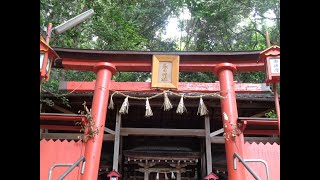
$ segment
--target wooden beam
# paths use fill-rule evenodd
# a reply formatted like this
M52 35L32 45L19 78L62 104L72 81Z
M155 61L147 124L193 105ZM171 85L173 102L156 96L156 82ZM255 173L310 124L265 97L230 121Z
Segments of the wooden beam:
M206 148L205 145L205 140L202 140L201 138L201 145L200 149L201 153L201 162L200 167L201 167L200 171L201 175L200 179L204 179L205 176L207 176L206 169L206 159L205 161L206 157L205 152L204 152Z
M205 93L220 92L220 86L219 82L211 83L189 82L179 82L178 87L177 92L200 92ZM119 82L111 81L110 90L113 91L143 91L153 93L158 91L151 88L151 82ZM62 81L59 84L59 90L64 91L87 92L93 92L95 87L95 81L89 82ZM270 87L263 83L235 83L235 89L236 93L267 93L271 92Z
M221 136L214 136L216 137L211 137L211 143L216 144L224 144L225 142L225 138Z
M252 125L250 124L257 125L271 125L276 126L278 125L278 121L274 120L269 121L271 120L242 120L240 121L247 124L245 125ZM264 130L259 130L262 131Z
M267 118L251 117L238 117L238 121L240 121L244 124L248 125L252 124L257 125L271 125L278 126L278 120L275 118ZM261 133L257 131L259 131L263 132L265 130L255 130L252 132L256 132ZM247 131L246 129L245 131Z
M119 155L119 146L120 136L121 120L121 115L118 111L117 109L116 120L115 137L114 143L114 147L113 164L113 170L116 170L118 173L118 169L119 159L118 161Z
M206 116L205 117L205 135L206 153L207 169L207 174L210 174L212 171L212 162L211 147L210 130L210 119L208 115Z
M41 133L40 139L60 139L75 140L79 140L78 136L79 138L80 136L83 140L83 134L77 133ZM280 142L280 138L278 137L244 137L244 140L247 142L255 142L259 143L260 142L265 143L269 142L270 143L274 143L274 142L279 144ZM224 144L224 137L216 136L209 138L211 139L211 143L218 144ZM114 141L115 137L114 135L108 134L104 134L104 136L103 140L106 141Z
M123 163L124 163L122 159L123 157L123 138L124 137L120 136L120 140L119 151L119 168L118 166L119 171L117 171L121 174L124 174Z
M81 127L79 126L71 126L55 125L40 125L41 130L42 129L55 130L59 130L74 131L78 131L78 133L81 129Z
M83 115L73 114L69 114L53 113L40 113L40 120L45 120L62 121L81 121L85 119L86 117Z
M121 128L121 135L124 136L134 135L141 136L174 136L193 137L203 137L205 136L205 132L204 129L171 129L153 128Z
M270 111L275 109L276 108L271 108L266 110L251 116L252 117L260 117L265 116L265 113L270 112Z
M149 169L150 168L146 167L143 169L144 173L144 180L149 180L149 175L150 171L149 173ZM140 168L139 167L139 169L140 169Z
M278 143L279 145L280 141L280 138L278 137L244 137L244 141L247 142L251 142L249 143L253 142L260 143L260 142L265 143L269 142L270 143ZM224 144L225 142L225 138L220 136L214 136L216 137L211 137L211 143L216 144Z
M257 121L261 120L259 121L265 121L263 120L268 121L277 121L277 118L270 118L262 117L264 118L254 117L238 117L238 120L244 120L248 121L253 120Z
M64 113L69 114L76 114L70 111L55 104L54 105L52 108Z
M150 167L148 168L149 172L156 172L163 173L167 172L165 173L172 172L176 172L180 170L177 170L180 169L181 169L180 171L182 172L186 172L186 169L185 168L181 168L177 167L179 168L177 169L178 168L174 168L158 167L154 167L152 168ZM136 171L143 172L145 171L144 168L140 168Z
M58 61L66 71L67 70L94 71L93 70L94 65L99 62L105 62L112 63L116 68L118 72L151 72L152 68L152 54L147 55L139 54L132 54L122 55L115 54L103 55L99 54L92 55L84 56L80 53L68 52L72 54L70 54L63 57L61 54L61 50L59 56L62 57L62 61ZM211 72L219 63L224 62L228 62L234 64L237 68L237 72L245 72L260 71L264 71L264 62L259 60L257 53L253 55L239 55L240 54L222 56L210 55L180 55L180 61L179 68L180 72ZM81 58L75 56L75 54L81 55ZM165 56L166 55L172 55L166 52ZM155 54L159 54L159 52L155 52Z
M271 97L272 102L267 99L266 99L262 101L258 102L247 103L250 101L256 101L251 98L246 99L242 99L240 103L237 97L237 106L242 109L248 109L248 110L252 109L263 110L267 108L270 108L275 105L272 98ZM203 98L203 99L208 109L209 108L219 108L221 107L219 99L215 99L212 97ZM159 97L149 101L151 107L162 107L163 105L163 97ZM114 95L113 98L114 104L121 106L123 102L124 98L123 96L119 95ZM145 101L130 99L129 98L130 103L130 107L133 106L143 106L145 105ZM188 103L186 103L187 108L190 107L198 107L199 105L199 100L193 99L188 99ZM169 98L171 102L174 107L178 107L177 106L179 102L179 99L176 97L171 98L169 94ZM83 101L78 101L75 99L69 103L73 106L81 106L83 103ZM92 101L91 103L89 97L87 102L87 106L92 106ZM143 94L145 95L140 97L148 97L151 95L156 95L154 94ZM135 96L137 95L132 95Z
M141 161L148 162L149 167L153 167L150 165L154 165L157 162L164 161L170 163L170 162L173 163L181 162L181 164L188 165L195 165L199 162L198 161L200 155L189 155L189 154L183 157L175 157L171 156L171 157L152 156L144 154L141 154L137 155L127 155L125 156L129 158L128 163L137 164L141 166L146 164L144 163L140 163ZM141 164L143 165L140 165Z
M181 180L181 173L187 171L183 168L179 167L177 167L177 174L176 178L177 180Z
M280 138L278 137L246 137L244 138L245 142L250 142L250 143L254 142L258 143L262 142L260 143L271 143L269 144L275 143L280 144Z
M103 141L114 141L115 138L114 135L108 134L104 134L103 139Z
M211 133L210 132L210 137L213 137L224 132L224 128L222 128L220 129L215 131Z
M244 132L242 133L247 134L262 135L279 135L279 130L244 130Z
M75 134L76 133L42 133L40 139L62 139L73 140L77 140L84 139L84 135L79 133Z
M220 90L220 86L219 82L210 83L192 82L179 82L178 85L178 89L175 91L186 92L184 91L193 92L201 92L206 93L219 92ZM139 91L143 90L148 91L152 91L151 87L151 83L149 82L117 82L113 81L110 86L111 91ZM235 83L235 91L239 93L248 93L248 92L252 93L271 92L270 87L263 83L257 84L259 83Z
M110 134L115 135L115 131L114 131L110 129L105 127L104 130L106 132Z
M79 133L42 133L40 137L40 139L62 139L73 140L77 140L84 139L84 135ZM114 135L106 134L104 134L103 140L106 141L114 141Z

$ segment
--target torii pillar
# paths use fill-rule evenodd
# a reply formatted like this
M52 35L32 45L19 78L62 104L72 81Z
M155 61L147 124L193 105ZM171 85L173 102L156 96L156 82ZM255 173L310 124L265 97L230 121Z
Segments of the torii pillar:
M95 138L89 138L86 144L85 152L86 164L84 173L81 177L81 180L89 180L98 179L98 176L100 160L102 144L103 140L105 123L106 119L108 102L109 94L109 88L111 81L112 75L116 72L116 68L113 64L105 62L98 62L94 67L94 72L97 74L95 86L92 105L92 117L95 124L99 131L100 132L93 137Z
M246 178L245 174L245 170L242 164L239 164L237 170L234 170L233 163L233 154L236 153L243 157L242 149L243 139L243 134L237 135L234 137L232 137L233 130L237 125L238 114L237 109L236 98L233 77L236 70L236 66L230 63L219 63L214 69L214 74L218 76L220 84L220 94L225 98L220 100L221 104L221 109L222 117L224 132L226 136L225 141L226 156L228 173L228 180L245 180Z

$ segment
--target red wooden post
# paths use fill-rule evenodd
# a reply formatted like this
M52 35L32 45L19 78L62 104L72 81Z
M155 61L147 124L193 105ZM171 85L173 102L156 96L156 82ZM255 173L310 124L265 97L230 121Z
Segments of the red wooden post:
M219 77L221 95L226 98L221 99L221 108L224 130L226 134L225 144L228 174L228 180L246 180L245 171L243 165L239 163L237 170L234 170L233 163L233 155L236 151L239 155L243 157L242 149L243 139L241 136L243 136L243 134L232 137L232 125L237 125L238 112L237 111L236 96L235 94L233 76L236 71L235 65L228 63L221 63L214 68L214 73Z
M92 138L89 139L86 143L85 155L86 161L86 165L84 173L81 178L81 180L89 180L98 179L98 175L100 159L104 132L105 123L107 111L109 92L109 86L111 81L112 75L116 72L116 68L113 64L104 62L100 62L94 67L94 71L95 71L97 75L94 93L92 105L92 113L93 121L95 122L95 126L99 129L99 133Z
M277 115L278 123L279 135L280 133L280 108L278 96L277 89L277 84L275 83L273 83L274 98L275 100L276 113Z
M49 23L47 29L46 43L49 45L49 43L51 36L52 23Z

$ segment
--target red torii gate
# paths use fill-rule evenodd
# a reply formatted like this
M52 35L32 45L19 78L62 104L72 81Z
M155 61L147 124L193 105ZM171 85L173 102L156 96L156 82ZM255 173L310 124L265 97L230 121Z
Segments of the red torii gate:
M212 72L219 77L219 83L180 83L178 91L200 92L198 91L207 92L220 91L225 98L221 100L221 110L224 115L223 119L224 123L228 121L231 124L237 124L238 116L235 91L244 92L260 92L266 90L265 86L261 84L240 84L234 83L233 77L236 71L242 72L263 71L265 66L263 61L259 61L260 51L240 52L148 52L126 51L107 51L83 50L56 48L55 50L62 59L56 61L54 66L70 70L92 71L96 73L97 77L95 82L82 82L81 86L78 82L69 82L63 85L64 89L69 91L79 86L78 91L94 91L92 106L92 111L93 119L100 132L104 131L108 102L109 90L131 90L135 89L142 90L150 90L150 83L135 83L131 82L123 83L119 83L111 81L112 76L116 71L129 72L151 72L152 66L152 55L166 54L167 55L180 55L180 72ZM80 179L85 180L97 179L103 138L103 134L99 134L86 142L85 157L87 162L85 172ZM233 139L225 142L228 172L230 180L239 180L246 179L244 167L241 164L236 171L233 167L233 154L236 153L242 156L243 134L240 134ZM233 127L225 126L223 130L227 133L231 133Z

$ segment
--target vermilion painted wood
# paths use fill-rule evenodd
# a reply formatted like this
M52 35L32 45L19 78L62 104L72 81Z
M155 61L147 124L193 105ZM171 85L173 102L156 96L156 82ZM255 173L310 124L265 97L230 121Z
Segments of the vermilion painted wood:
M266 161L268 165L270 176L270 180L280 180L280 145L273 143L272 145L269 143L264 144L262 143L257 144L255 143L249 144L251 143L246 142L243 146L244 159L262 159ZM257 174L262 180L266 180L267 178L266 174L265 167L262 163L256 162L248 162L248 164ZM246 180L255 180L252 176L247 170L246 173Z
M277 121L271 120L241 120L241 122L247 121L246 122L247 125L252 125L250 124L255 125L273 125L277 126L278 125L278 121L276 120Z
M85 173L81 176L81 180L94 180L98 179L99 166L100 162L101 151L103 140L103 135L106 120L107 110L109 95L109 88L112 76L116 70L113 64L108 63L100 63L96 65L94 71L96 72L97 76L95 85L95 89L92 102L92 117L96 127L98 128L98 132L94 137L89 139L86 143L86 150L85 154L86 162Z
M233 167L233 156L235 152L241 156L242 154L243 134L238 135L233 138L231 136L233 129L232 125L237 125L238 115L235 90L234 89L234 84L233 77L236 70L236 66L230 63L222 63L215 67L214 72L219 78L221 90L221 95L226 98L220 100L223 125L225 134L231 138L225 141L225 145L226 157L228 173L228 180L245 180L245 170L243 165L238 166L237 171Z
M60 116L48 115L41 115L40 113L40 120L46 120L61 121L82 121L86 118L85 117L73 116L62 116L58 115Z
M67 140L63 140L62 142L59 140L54 141L52 140L46 141L48 140L42 139L40 142L40 180L48 180L48 177L49 171L52 165L59 163L68 163L72 164L78 160L81 156L82 155L84 155L85 147L83 142L81 141L76 142L72 140L72 141L68 142ZM51 180L55 180L61 175L69 168L67 167L56 167L53 171ZM76 180L80 179L79 172L80 174L80 169L81 168L77 167L63 180Z
M116 68L120 72L151 72L152 68L152 55L149 60L140 60L138 59L130 61L116 60L111 59L105 60L84 59L70 58L66 58L66 57L62 59L62 65L64 69L69 70L93 71L93 67L100 62L105 62L112 63ZM213 68L222 62L220 61L200 61L194 60L184 61L180 60L179 71L182 72L212 72ZM243 72L264 71L264 62L257 62L258 58L257 60L253 60L249 61L250 60L238 61L232 63L236 65L238 72ZM227 61L229 60L224 60Z
M236 67L239 72L264 71L264 63L256 60L259 58L250 58L246 55L239 58L239 54L230 54L220 57L213 55L207 55L205 59L203 56L185 54L185 59L184 61L181 55L180 72L211 72L215 69L215 74L219 76L221 88L221 94L227 97L223 100L221 100L221 111L228 116L229 120L224 120L224 124L228 122L236 124L238 114L237 109L235 95L236 85L234 85L232 69L233 71ZM151 58L153 54L143 55L143 53L139 53L134 55L117 53L111 54L110 53L96 52L93 54L88 51L85 52L81 51L75 52L75 50L64 50L65 55L61 57L60 68L62 67L67 70L76 70L93 71L97 64L108 63L113 64L118 71L122 72L126 71L133 72L151 72L152 64ZM89 90L94 92L93 108L92 109L94 115L97 116L94 120L99 126L104 127L106 110L108 103L109 90L113 87L109 79L111 79L111 72L107 76L105 70L97 73L97 81ZM92 179L96 179L98 170L100 156L102 137L99 135L95 137L95 141L88 141L86 154L87 162L86 172L83 179L87 180ZM245 179L245 172L242 165L239 165L237 171L234 171L232 166L233 164L232 156L235 151L240 155L245 156L242 152L243 140L243 135L235 137L236 141L230 141L226 142L226 151L228 171L230 180L240 180ZM138 91L143 90L150 90L150 84L145 84L141 87L135 87ZM230 133L231 129L230 127L225 127L225 132ZM125 84L124 89L128 87L132 88L131 84ZM191 91L197 87L195 86L184 91ZM147 89L143 89L143 86L148 86ZM73 90L77 87L75 87L70 90ZM102 54L109 54L106 56ZM217 92L219 88L217 86ZM265 130L269 131L273 130Z
M277 89L277 85L275 82L273 85L274 90L273 88L275 103L277 117L278 123L279 134L280 132L280 107L278 95Z
M205 93L214 92L220 92L220 83L208 83L186 82L178 82L178 89L174 91L182 92L186 91L187 92L201 92ZM116 82L112 81L110 85L110 91L141 91L156 92L156 90L151 89L151 82ZM78 92L93 92L95 87L95 81L89 82L62 81L59 85L59 90L71 91ZM259 84L251 83L235 83L235 91L238 93L256 93L267 92L271 90L267 87L264 83Z
M261 135L279 135L279 130L244 130L244 132L242 133L246 134Z
M57 130L64 130L73 131L77 131L79 132L81 128L80 126L70 126L54 125L40 125L41 130L42 129Z

